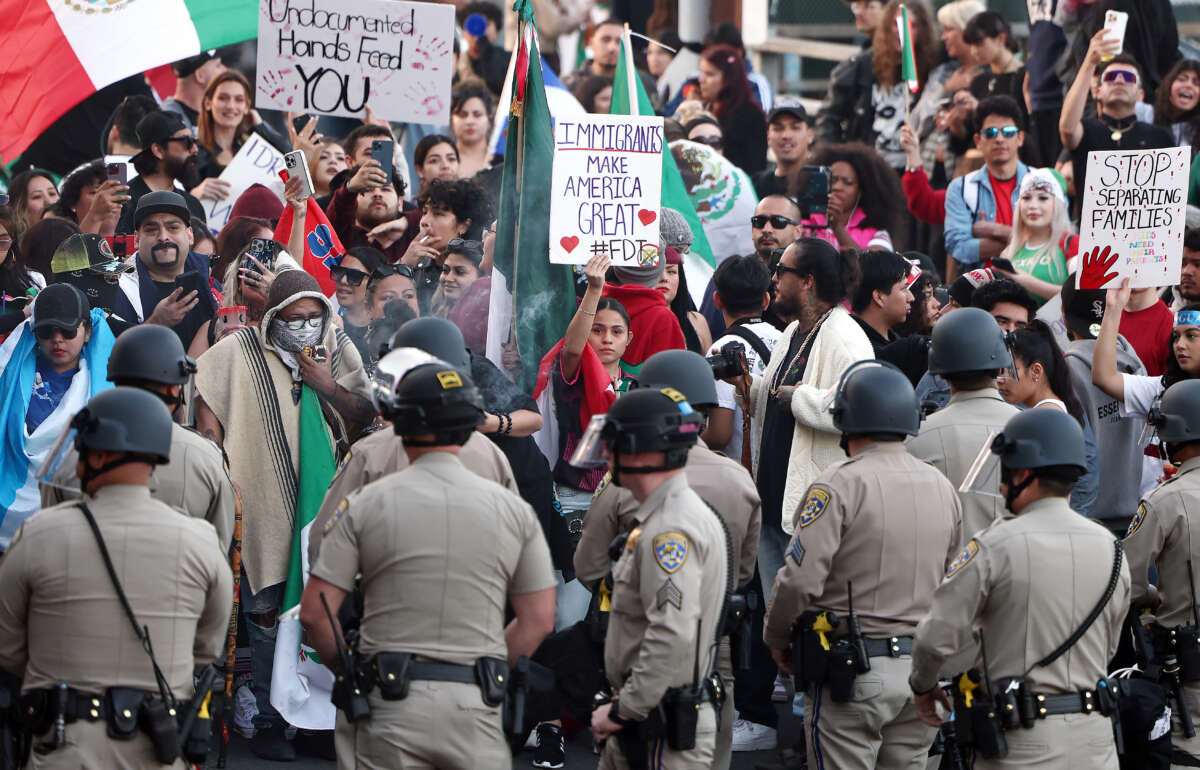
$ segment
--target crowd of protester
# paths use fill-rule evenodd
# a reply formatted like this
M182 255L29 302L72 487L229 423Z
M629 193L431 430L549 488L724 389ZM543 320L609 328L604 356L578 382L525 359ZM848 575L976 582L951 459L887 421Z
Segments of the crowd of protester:
M915 93L902 76L897 0L848 1L863 49L834 68L822 107L780 93L752 66L736 26L717 25L704 41L682 41L670 14L654 14L637 51L638 73L673 137L711 147L744 174L759 198L737 251L714 254L716 269L707 287L688 286L684 262L695 237L679 212L661 210L663 260L651 267L612 267L603 255L577 267L578 309L553 350L518 352L548 364L554 413L544 413L509 381L518 361L507 356L502 368L486 359L500 170L506 161L491 144L516 23L492 2L468 2L458 13L485 17L483 36L465 35L445 124L419 137L384 120L284 122L278 130L255 109L252 83L211 52L174 64L177 91L162 104L144 93L123 98L97 142L106 152L63 175L32 167L10 177L0 210L0 335L13 335L31 319L36 377L30 384L0 345L0 399L19 421L22 454L4 460L32 467L104 367L114 336L142 323L169 327L199 364L196 427L221 440L241 490L252 489L265 431L240 385L220 373L241 353L221 340L247 328L261 347L290 351L270 371L283 385L304 380L330 400L347 446L376 418L370 401L348 385L359 368L371 374L391 333L415 317L453 324L472 353L466 363L489 404L483 432L508 456L522 494L538 511L562 579L557 624L570 625L585 615L592 593L572 578L571 547L604 471L582 471L567 462L587 427L581 420L596 393L620 394L636 384L640 365L657 351L679 348L716 356L738 342L747 360L747 382L722 381L702 439L753 473L763 503L756 592L767 596L789 541L784 529L814 475L843 456L820 399L853 361L876 358L894 363L912 381L927 415L945 407L966 387L929 370L929 338L937 322L964 307L981 308L1007 332L1014 365L998 379L999 396L1018 409L1060 409L1082 425L1089 467L1071 497L1075 510L1122 534L1140 498L1168 473L1142 428L1167 386L1200 376L1200 229L1187 230L1179 285L1103 291L1075 289L1080 204L1088 151L1190 146L1196 159L1190 203L1200 203L1200 62L1181 57L1175 20L1166 0L1136 4L1122 50L1101 29L1103 10L1133 7L1120 0L1029 1L1028 39L980 0L954 0L934 10L922 0L907 0L917 77ZM216 232L209 231L200 199L226 199L231 186L219 175L252 134L283 152L304 150L317 200L347 252L327 273L335 289L328 299L301 267L306 206L297 178L289 181L284 200L258 185L231 202L234 216ZM547 63L559 67L558 37L578 30L590 56L559 78L588 112L608 113L625 19L605 18L588 2L533 2ZM251 646L268 644L261 616L279 601L287 502L261 497L248 502L273 515L245 531ZM788 696L764 647L748 673L738 675L734 751L776 748L775 700ZM0 550L38 506L21 474L6 474L17 495L0 526ZM354 343L337 371L295 355L301 344L336 346L335 325ZM537 757L541 767L561 767L560 725L547 723ZM697 69L675 89L663 74L684 47L699 53ZM550 423L559 446L547 461L530 437ZM395 141L393 167L385 169L370 152L375 138ZM259 683L255 728L279 726ZM813 174L825 174L826 196L812 199ZM127 164L125 182L108 172L110 164ZM286 209L293 225L278 230Z

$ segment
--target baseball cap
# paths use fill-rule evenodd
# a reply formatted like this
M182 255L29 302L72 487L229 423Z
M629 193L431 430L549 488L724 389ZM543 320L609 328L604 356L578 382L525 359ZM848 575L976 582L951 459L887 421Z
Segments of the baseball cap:
M31 315L32 327L35 333L43 329L57 329L65 331L74 331L89 317L90 307L86 297L79 289L67 283L55 283L47 287L38 294L34 301Z
M189 76L209 61L219 58L215 49L212 49L174 62L171 66L174 73L177 78L181 78Z
M796 97L781 97L776 99L773 107L768 116L767 123L769 124L775 120L778 116L786 114L791 115L809 125L810 121L806 110L802 103Z
M1068 276L1061 289L1062 316L1067 327L1081 339L1097 339L1106 305L1106 291L1097 289L1081 290L1076 288L1076 274L1072 273Z
M190 223L191 214L182 195L174 191L162 190L144 194L139 198L134 215L134 227L138 229L145 218L158 213L167 213L177 216L186 224Z
M57 274L87 270L106 275L119 274L134 269L133 265L124 262L116 257L106 239L99 235L77 233L70 236L60 244L53 254L51 261L51 272Z
M970 306L972 296L975 290L984 284L993 280L997 277L990 268L977 268L961 275L951 283L948 290L950 297L962 307Z
M136 132L142 151L131 158L131 163L150 152L151 145L158 143L164 143L180 130L189 128L180 114L174 112L159 110L154 110L147 113L137 124Z

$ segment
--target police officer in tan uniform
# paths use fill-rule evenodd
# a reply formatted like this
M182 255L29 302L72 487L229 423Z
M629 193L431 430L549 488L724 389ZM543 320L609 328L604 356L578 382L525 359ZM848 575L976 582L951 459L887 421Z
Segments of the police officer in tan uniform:
M965 478L972 462L994 431L998 433L1018 409L1004 401L997 388L996 377L1001 370L1012 366L1012 358L1005 341L1004 333L990 314L978 308L962 308L940 318L933 328L929 358L929 372L946 378L951 394L950 403L923 420L919 434L906 442L909 453L940 470L957 489ZM1003 501L999 496L998 468L996 474L973 492L959 492L963 515L963 534L968 538L1005 514Z
M612 483L627 488L640 505L633 515L636 525L625 540L613 574L611 610L605 642L605 672L613 693L612 701L596 708L592 717L593 735L605 742L599 767L709 768L714 760L717 724L714 706L720 690L711 681L727 595L732 591L731 542L722 519L689 488L683 468L702 421L678 390L641 388L622 395L604 417L590 424L571 463L588 468L606 460L612 472Z
M348 730L350 739L339 741L339 767L363 769L404 767L475 768L510 767L511 760L502 725L500 697L508 680L508 665L533 651L553 627L555 582L548 549L532 509L516 495L466 469L457 455L483 417L482 402L469 376L443 363L417 365L400 380L393 407L384 413L403 442L410 465L355 492L336 507L301 602L301 621L322 658L336 669L340 654L321 599L335 614L361 573L364 611L360 632L363 684L369 693L370 717L348 725L345 713L338 713L339 731ZM505 601L510 602L516 618L505 626Z
M700 438L688 452L684 470L689 486L721 515L729 529L733 545L735 584L742 591L754 575L761 521L761 501L752 478L742 465L708 448ZM608 575L612 568L608 547L616 536L633 528L633 518L639 504L628 489L610 483L611 477L607 476L595 494L584 521L584 529L574 557L576 576L588 586ZM685 349L658 352L645 361L639 373L639 384L644 387L669 386L682 392L689 404L703 413L717 405L717 395L711 365L701 356ZM717 668L726 692L726 705L721 711L713 769L728 768L731 760L733 719L733 668L728 637L721 644Z
M1192 670L1197 650L1179 649L1185 644L1193 644L1197 610L1194 604L1196 600L1195 575L1200 569L1200 380L1186 380L1174 384L1166 390L1159 406L1150 417L1171 460L1178 465L1178 471L1144 498L1131 522L1124 542L1132 578L1132 603L1135 608L1146 607L1153 611L1156 623L1153 629L1160 660L1170 653L1186 665L1181 666L1180 676L1189 713L1194 720L1200 716L1200 671ZM1172 737L1173 749L1191 756L1194 766L1200 765L1200 737L1185 738L1181 724L1176 718ZM1148 584L1148 567L1157 566L1158 586Z
M204 519L215 527L223 549L227 553L233 537L237 495L226 468L224 456L219 447L195 431L176 424L171 431L171 463L155 469L150 481L152 497L196 518ZM129 329L118 338L111 352L108 365L108 379L118 385L140 388L158 397L174 415L183 403L183 390L191 373L196 372L196 363L187 356L177 335L167 327L146 324ZM78 496L78 483L74 478L74 457L66 459L55 479L42 485L42 504L48 507Z
M326 523L334 516L338 504L353 492L382 477L406 468L409 464L402 439L385 425L355 442L341 462L312 527L308 549L310 563L315 563ZM508 459L496 445L482 434L473 432L461 449L459 459L467 469L504 487L516 494L520 494ZM401 375L414 365L436 361L432 355L414 348L403 348L386 353L379 361L372 385L372 395L376 408L382 412L387 408L380 400L390 400Z
M185 768L183 760L160 761L145 725L152 720L174 732L180 728L168 709L183 713L193 692L193 671L222 657L232 601L232 577L211 523L187 516L152 497L147 486L155 466L169 462L173 423L161 401L143 390L117 387L94 396L72 422L79 459L77 469L84 493L82 500L44 509L26 521L0 562L0 670L23 689L22 711L34 724L33 768ZM120 597L122 593L141 631L136 632ZM139 637L147 633L153 658ZM113 740L114 731L129 738Z
M1112 723L1098 712L1097 686L1118 646L1121 625L1129 608L1130 572L1112 535L1104 527L1077 514L1067 504L1072 485L1085 471L1084 435L1077 421L1060 410L1034 408L1012 417L990 449L999 456L1005 502L1014 515L975 535L955 559L934 596L932 608L917 630L910 681L922 718L930 725L940 724L936 703L949 708L949 700L937 683L947 660L962 650L976 647L976 629L986 648L990 682L970 691L977 707L1000 714L983 699L990 693L1016 692L1018 702L1024 693L1036 706L1031 728L1018 727L1005 733L1007 757L983 758L977 750L974 768L1091 768L1115 770L1118 766ZM1098 614L1074 644L1068 645L1094 611ZM972 719L966 714L954 714L958 725Z
M907 683L914 630L930 605L934 591L960 542L961 513L956 491L942 474L905 452L902 437L918 433L919 411L911 383L898 369L886 362L864 361L847 368L835 394L832 413L848 457L820 473L795 514L795 528L783 566L776 577L764 627L764 638L782 672L795 673L805 685L808 767L813 768L924 768L935 730L921 723ZM854 680L833 678L852 667L858 674ZM793 647L793 627L807 630ZM856 634L850 614L851 600L859 628ZM834 655L841 655L839 667L833 666Z

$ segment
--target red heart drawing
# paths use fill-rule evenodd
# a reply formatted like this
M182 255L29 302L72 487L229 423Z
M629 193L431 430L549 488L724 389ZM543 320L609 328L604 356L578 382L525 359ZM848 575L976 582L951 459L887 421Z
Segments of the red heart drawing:
M579 244L579 238L576 236L568 236L560 239L560 243L565 250L569 253Z
M654 222L658 213L652 210L640 209L638 213L639 219L644 226Z

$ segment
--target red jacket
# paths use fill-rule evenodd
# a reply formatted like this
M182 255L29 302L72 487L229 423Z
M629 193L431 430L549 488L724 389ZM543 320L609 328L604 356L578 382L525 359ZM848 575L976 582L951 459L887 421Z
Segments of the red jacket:
M902 188L908 202L908 210L920 221L931 224L943 224L945 219L945 210L946 190L934 190L930 184L924 168L909 172L907 170L902 177Z
M655 289L631 284L620 285L606 284L602 296L612 298L620 302L630 314L633 337L622 359L630 365L639 365L652 355L662 350L686 348L686 343L678 321L668 306L663 295Z

